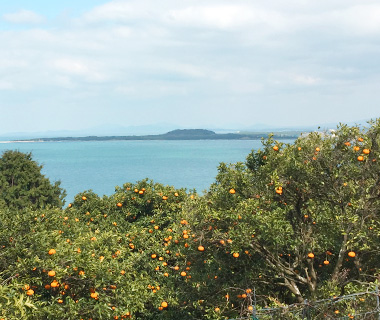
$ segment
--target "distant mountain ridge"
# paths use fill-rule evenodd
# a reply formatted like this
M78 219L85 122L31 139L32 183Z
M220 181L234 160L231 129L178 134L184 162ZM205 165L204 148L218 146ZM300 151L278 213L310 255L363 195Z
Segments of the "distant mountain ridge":
M121 140L256 140L266 136L268 134L260 133L227 133L221 134L210 130L202 129L175 129L164 134L137 136L97 136L75 137L40 138L23 140L22 141L38 142L53 141L98 141ZM285 139L283 138L295 139L302 133L300 132L283 132L279 133L274 133L274 138Z

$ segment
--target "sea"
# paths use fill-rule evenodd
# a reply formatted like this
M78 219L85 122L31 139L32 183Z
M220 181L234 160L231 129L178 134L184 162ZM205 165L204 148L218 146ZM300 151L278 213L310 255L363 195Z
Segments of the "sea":
M61 181L61 187L67 191L66 204L72 201L75 195L86 190L91 190L100 196L113 194L116 186L121 186L127 182L135 182L146 178L165 185L171 185L177 188L185 188L190 191L194 189L201 194L208 190L210 186L215 180L220 162L229 163L244 162L248 154L253 150L259 149L262 145L260 140L183 140L179 141L159 140L149 141L81 141L59 142L0 142L0 154L7 150L18 150L22 152L31 152L33 159L43 166L42 172L52 182ZM286 143L291 143L295 140L281 140Z

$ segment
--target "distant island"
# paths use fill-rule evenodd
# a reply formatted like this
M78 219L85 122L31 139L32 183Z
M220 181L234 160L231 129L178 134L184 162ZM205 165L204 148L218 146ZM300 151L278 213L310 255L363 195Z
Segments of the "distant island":
M135 136L97 136L75 137L40 138L21 140L24 142L42 142L65 141L88 141L133 140L257 140L267 136L268 133L259 132L249 133L230 133L218 134L213 131L204 129L177 129L163 134ZM300 136L301 132L293 131L289 131L287 132L281 132L273 133L273 138L278 139L295 139ZM14 140L14 142L22 142L19 140Z

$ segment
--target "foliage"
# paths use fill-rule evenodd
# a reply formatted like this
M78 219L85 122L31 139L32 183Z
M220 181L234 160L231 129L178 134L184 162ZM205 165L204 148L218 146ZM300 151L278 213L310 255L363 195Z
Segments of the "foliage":
M337 300L329 305L320 305L319 299L375 289L379 273L379 226L380 190L379 146L380 123L377 119L364 129L342 125L333 132L308 134L287 145L270 138L263 140L263 148L249 154L245 163L220 164L217 177L207 193L203 195L145 180L117 187L113 195L101 198L91 191L81 192L67 208L25 209L23 214L14 214L12 207L0 210L0 318L47 319L229 319L252 315L253 304L262 315L268 307L282 308L278 319L298 319L306 301L319 308L310 310L316 319L350 316L373 308L374 298L358 297L351 301Z
M3 153L0 159L0 206L19 210L28 207L35 209L40 208L44 208L49 205L60 207L64 204L65 191L60 188L60 182L50 183L49 179L44 176L41 172L42 167L32 160L32 155L10 150Z

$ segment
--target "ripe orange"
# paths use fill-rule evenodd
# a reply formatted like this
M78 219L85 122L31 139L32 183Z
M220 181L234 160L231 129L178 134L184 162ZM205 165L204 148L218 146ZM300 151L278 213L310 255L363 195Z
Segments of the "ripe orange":
M154 259L158 256L156 254L152 254L151 257L153 259Z
M85 201L88 199L84 196L82 196L82 200Z
M308 253L308 257L312 259L313 258L316 256L312 253Z
M34 294L34 290L30 289L29 290L28 289L26 293L29 297L30 296Z
M273 145L273 150L276 151L280 150L279 149L279 148L276 144L274 147Z
M48 252L49 255L52 255L56 253L56 250L54 249L50 249Z
M57 273L53 270L52 270L48 272L48 274L50 277L54 277L56 274Z
M359 137L358 140L359 142L363 142L365 140L363 138Z
M184 277L185 276L188 274L184 271L183 271L179 274Z
M323 263L325 264L323 265L328 265L330 262L327 260L326 259Z
M122 203L118 202L117 205L117 207L122 207Z
M230 195L231 194L235 194L236 192L236 190L232 188L229 190Z
M97 292L93 292L90 294L91 298L96 299L98 298L98 293Z
M348 256L352 258L356 256L356 253L352 251L350 251L349 253L348 251Z
M315 149L316 152L319 152L320 150L319 146L318 148L317 146Z
M283 192L281 185L280 187L276 188L276 190L275 190L277 194L282 194Z
M357 159L359 161L364 161L364 157L362 156L358 156Z
M168 307L168 303L165 301L164 300L161 304L161 305L163 308L167 308Z
M233 256L234 258L238 258L239 257L239 253L235 252L234 251Z
M198 251L203 251L206 249L201 245L199 246L198 247Z
M370 152L370 150L368 149L363 149L362 153L363 152L365 154L369 154Z

